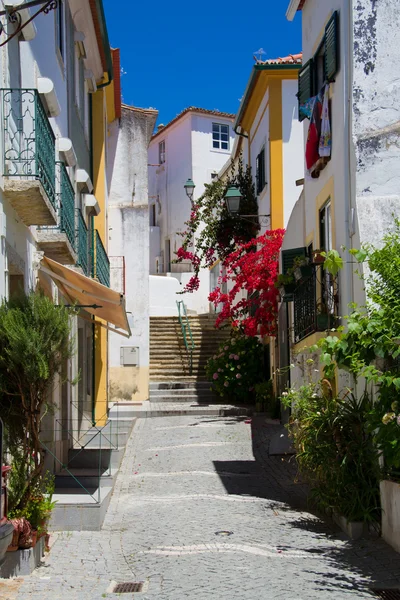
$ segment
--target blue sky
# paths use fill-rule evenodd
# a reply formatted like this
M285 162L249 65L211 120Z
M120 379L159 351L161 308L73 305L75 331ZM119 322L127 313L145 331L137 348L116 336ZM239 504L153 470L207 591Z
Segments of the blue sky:
M121 64L125 73L122 77L122 95L125 103L141 107L153 107L159 110L158 122L166 124L188 105L236 113L254 62L253 53L262 47L266 53L263 59L301 52L301 23L299 14L293 22L286 21L285 14L289 0L264 0L260 2L244 2L220 0L205 0L190 3L182 0L165 1L103 0L111 46L121 48Z

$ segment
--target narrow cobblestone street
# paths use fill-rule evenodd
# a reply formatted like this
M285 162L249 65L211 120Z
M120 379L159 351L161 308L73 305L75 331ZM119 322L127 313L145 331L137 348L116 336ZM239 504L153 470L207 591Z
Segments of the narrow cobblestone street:
M400 577L400 557L379 539L354 541L307 511L305 486L294 483L295 466L279 457L268 457L268 442L278 426L256 417L250 423L241 417L184 416L138 420L130 439L102 532L61 533L41 568L25 579L17 594L0 597L22 600L92 600L121 597L147 600L266 599L302 600L327 600L372 598L369 587L395 587ZM145 581L143 593L115 595L107 592L112 582Z

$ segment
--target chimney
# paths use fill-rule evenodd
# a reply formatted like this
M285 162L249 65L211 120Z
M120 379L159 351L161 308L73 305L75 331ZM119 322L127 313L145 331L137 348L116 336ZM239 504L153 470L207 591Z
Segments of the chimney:
M161 131L165 126L164 124L159 124L157 127L157 133Z

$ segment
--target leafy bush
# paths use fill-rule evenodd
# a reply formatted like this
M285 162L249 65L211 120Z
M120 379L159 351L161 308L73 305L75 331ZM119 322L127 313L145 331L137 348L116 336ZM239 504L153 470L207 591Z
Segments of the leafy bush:
M263 347L261 343L257 338L234 334L229 341L223 342L220 346L216 355L209 359L206 368L207 377L212 384L213 389L221 396L226 396L241 401L247 400L254 390L254 386L263 380Z
M44 465L44 454L40 439L42 415L52 409L52 391L56 376L61 373L62 364L73 355L74 350L70 333L70 310L62 306L57 306L41 292L31 292L27 295L22 294L2 303L0 307L0 410L6 431L6 448L14 458L19 470L19 482L15 489L19 493L15 500L15 509L24 510L33 489L42 478Z
M348 392L342 396L333 396L328 381L323 381L302 386L298 390L291 388L282 398L282 403L288 407L292 407L293 413L288 427L297 451L297 460L300 471L311 483L313 496L320 508L333 510L351 521L371 522L379 519L379 468L378 453L373 443L373 437L367 425L367 416L372 408L372 402L367 392L358 400Z

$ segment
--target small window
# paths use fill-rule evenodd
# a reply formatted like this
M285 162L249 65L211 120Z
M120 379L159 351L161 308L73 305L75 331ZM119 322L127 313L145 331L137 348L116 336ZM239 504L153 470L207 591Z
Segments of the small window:
M326 81L325 62L325 46L324 42L322 42L314 57L314 90L316 94L321 90L324 85Z
M339 67L339 18L338 11L335 11L326 26L324 35L320 45L315 55L308 61L305 64L299 72L298 77L299 120L301 121L307 116L301 108L310 98L318 94L325 83L335 81L335 77Z
M56 45L59 51L62 58L64 58L64 11L63 0L58 0L56 9L55 14L55 25Z
M263 190L266 184L265 169L265 149L263 148L256 158L256 191L259 195Z
M156 206L155 204L151 204L150 209L150 225L151 227L155 227L156 225Z
M165 162L166 157L165 148L165 140L162 140L159 144L159 164L164 164Z
M332 229L331 208L331 204L330 199L319 212L319 222L320 244L320 249L327 252L332 250Z
M213 149L229 150L229 126L224 124L212 123L212 145Z

